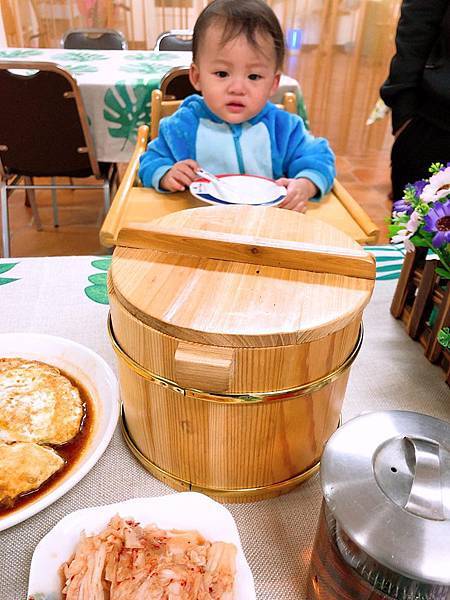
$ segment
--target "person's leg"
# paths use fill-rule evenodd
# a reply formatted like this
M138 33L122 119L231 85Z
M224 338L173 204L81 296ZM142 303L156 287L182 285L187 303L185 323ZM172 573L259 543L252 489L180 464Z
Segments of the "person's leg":
M429 167L434 162L440 162L446 165L450 160L450 132L442 129L420 117L415 117L394 142L391 154L391 175L394 201L402 198L404 189L407 184L430 176Z

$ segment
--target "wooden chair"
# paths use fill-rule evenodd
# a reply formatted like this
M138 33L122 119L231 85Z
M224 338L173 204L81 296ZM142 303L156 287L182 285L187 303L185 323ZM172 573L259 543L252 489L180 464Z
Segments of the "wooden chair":
M174 67L165 74L161 80L160 85L160 89L163 95L163 100L181 100L192 94L199 93L193 86L189 77L189 68L185 67Z
M57 220L56 190L60 188L69 189L99 189L103 191L104 213L108 211L110 204L110 188L116 180L117 172L115 165L97 161L86 114L77 83L67 71L54 63L44 62L0 61L0 204L2 228L3 256L8 257L10 253L10 239L8 209L8 194L19 189L30 190L30 197L35 214L38 220L37 209L34 202L34 190L51 189L55 224ZM96 181L92 183L61 184L56 182L56 177L85 178L94 177ZM40 177L51 178L51 184L35 184L32 179Z
M180 106L181 100L163 100L162 90L153 90L151 98L151 119L150 128L144 125L139 128L135 150L125 173L118 191L100 232L101 243L106 246L114 246L121 227L127 222L144 222L178 210L205 205L201 202L186 192L160 194L154 190L142 187L138 177L140 157L145 151L149 141L157 137L161 118L171 116ZM375 244L380 231L363 209L336 179L331 192L319 202L309 202L308 214L331 224L345 232L356 241L362 244ZM289 92L284 95L283 103L279 106L292 113L296 113L296 95Z

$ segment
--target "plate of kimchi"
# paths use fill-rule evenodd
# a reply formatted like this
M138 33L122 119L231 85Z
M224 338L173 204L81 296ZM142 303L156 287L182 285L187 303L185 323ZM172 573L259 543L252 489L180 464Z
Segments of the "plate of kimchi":
M253 578L244 555L234 519L226 508L204 495L192 491L154 498L140 498L109 505L82 509L65 516L39 543L34 552L30 570L28 600L76 600L82 598L93 600L131 600L143 598L150 600L256 600Z

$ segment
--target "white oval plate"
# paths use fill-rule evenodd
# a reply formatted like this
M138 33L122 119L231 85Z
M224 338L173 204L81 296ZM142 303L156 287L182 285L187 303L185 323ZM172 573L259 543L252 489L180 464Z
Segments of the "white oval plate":
M37 545L31 562L28 595L36 600L61 600L61 579L58 574L58 570L63 563L71 557L83 530L88 535L97 533L106 526L109 520L116 514L126 518L132 518L144 525L152 523L163 529L197 529L208 541L221 541L233 543L237 548L235 589L234 600L256 600L253 578L243 552L237 528L233 518L227 509L203 494L192 492L185 492L160 497L134 499L114 504L89 508L76 511L63 518Z
M191 193L197 198L210 204L239 204L265 206L275 206L281 203L287 194L286 187L277 185L273 180L260 176L221 174L216 177L223 180L238 196L239 202L231 198L227 199L225 186L223 191L223 195L219 193L214 184L204 178L200 178L191 183L190 188Z
M78 461L57 484L42 495L37 495L35 500L0 518L0 531L19 523L45 508L62 496L87 474L104 452L112 436L118 420L120 396L117 379L108 364L97 354L85 346L64 338L44 334L10 333L0 335L0 357L17 357L42 361L61 369L81 384L91 398L95 411L93 427L88 444Z

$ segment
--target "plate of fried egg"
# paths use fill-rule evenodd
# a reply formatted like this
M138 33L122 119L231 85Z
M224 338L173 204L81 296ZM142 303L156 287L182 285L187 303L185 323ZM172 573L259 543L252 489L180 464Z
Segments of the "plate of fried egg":
M119 411L119 389L116 377L104 359L87 347L64 338L42 334L17 333L13 334L0 334L0 531L12 526L30 517L49 505L68 491L93 467L105 450L116 427Z

